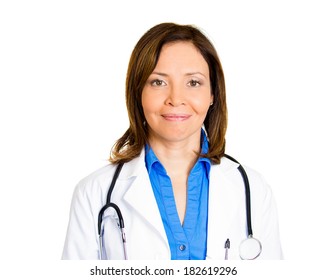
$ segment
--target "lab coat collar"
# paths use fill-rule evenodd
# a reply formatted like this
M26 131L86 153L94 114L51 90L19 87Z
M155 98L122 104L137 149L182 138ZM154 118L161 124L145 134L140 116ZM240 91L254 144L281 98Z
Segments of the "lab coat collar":
M123 168L120 174L119 178L126 180L131 178L134 177L138 177L141 172L142 174L142 172L145 167L145 149L142 149L140 155L127 163L125 163Z

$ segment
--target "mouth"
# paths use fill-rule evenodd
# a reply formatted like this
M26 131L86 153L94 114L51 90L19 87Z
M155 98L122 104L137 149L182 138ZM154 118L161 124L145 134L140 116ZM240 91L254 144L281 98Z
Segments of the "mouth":
M184 121L190 118L192 116L189 114L163 114L161 115L165 120L170 121Z

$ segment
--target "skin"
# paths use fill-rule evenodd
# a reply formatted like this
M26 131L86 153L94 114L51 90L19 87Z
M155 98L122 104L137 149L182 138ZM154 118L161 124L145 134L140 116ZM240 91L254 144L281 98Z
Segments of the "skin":
M142 93L142 104L146 120L149 127L149 141L150 145L165 168L171 180L172 184L177 211L182 225L183 223L187 205L187 178L197 159L196 152L200 152L200 142L201 128L211 103L213 102L213 97L211 93L209 67L202 55L191 42L175 42L164 45L161 51L158 62L154 70L148 79Z

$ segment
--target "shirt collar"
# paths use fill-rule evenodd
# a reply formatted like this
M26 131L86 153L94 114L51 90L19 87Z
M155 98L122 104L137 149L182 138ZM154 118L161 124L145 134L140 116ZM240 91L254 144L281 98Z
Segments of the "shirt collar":
M201 139L202 143L201 148L201 153L202 155L206 155L208 153L209 149L209 143L205 132L202 128L201 133ZM199 157L198 162L202 162L206 169L207 175L208 177L210 172L211 166L211 162L209 158L203 157Z
M148 171L149 175L151 173L152 167L156 162L157 162L161 163L154 153L152 148L147 144L145 146L145 161L146 167Z
M201 154L203 154L204 155L208 153L209 147L209 143L205 132L202 128L201 133L201 142L202 140L201 147Z

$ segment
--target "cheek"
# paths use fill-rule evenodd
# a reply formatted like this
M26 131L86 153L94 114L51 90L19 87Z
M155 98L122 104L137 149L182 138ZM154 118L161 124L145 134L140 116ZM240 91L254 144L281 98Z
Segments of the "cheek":
M144 114L146 118L150 115L158 111L160 101L159 98L153 98L156 97L152 94L150 94L145 92L143 93L142 94L142 106Z
M145 115L147 115L147 114L151 109L151 103L152 103L150 98L148 98L148 95L143 93L142 94L142 107Z
M210 106L211 98L210 96L204 96L203 98L197 99L192 100L192 104L195 111L197 111L198 114L206 114Z

